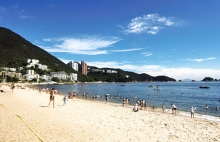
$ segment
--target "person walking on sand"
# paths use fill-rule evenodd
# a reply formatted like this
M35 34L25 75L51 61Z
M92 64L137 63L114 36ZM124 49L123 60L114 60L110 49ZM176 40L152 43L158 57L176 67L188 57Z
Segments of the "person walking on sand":
M165 104L163 102L162 107L163 114L165 111Z
M194 112L196 108L195 109L192 105L191 110L191 118L194 118Z
M53 102L53 108L54 106L54 96L55 98L54 93L54 88L52 88L52 90L50 92L50 99L48 107L50 107L50 104L52 100Z

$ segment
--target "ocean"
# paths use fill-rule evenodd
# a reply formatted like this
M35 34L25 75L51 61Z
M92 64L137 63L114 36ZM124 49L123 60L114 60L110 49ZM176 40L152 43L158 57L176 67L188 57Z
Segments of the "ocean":
M220 82L203 82L196 81L194 82L161 82L125 83L124 84L118 83L87 83L66 85L53 85L49 84L45 85L36 85L43 88L54 88L58 90L63 94L66 95L70 92L75 92L80 93L79 98L86 99L83 95L84 93L88 93L89 95L88 99L96 101L105 101L105 95L108 94L109 96L108 102L123 104L123 98L127 98L130 99L129 104L134 105L137 100L145 100L150 108L154 107L159 111L163 103L165 104L166 112L171 112L171 103L176 105L179 114L183 115L190 116L190 110L191 106L197 107L195 111L197 117L219 121L220 121L220 109L216 111L216 107L220 108ZM203 85L211 87L207 89L198 87ZM98 95L98 98L92 98L93 95ZM204 109L207 104L209 107L208 109Z

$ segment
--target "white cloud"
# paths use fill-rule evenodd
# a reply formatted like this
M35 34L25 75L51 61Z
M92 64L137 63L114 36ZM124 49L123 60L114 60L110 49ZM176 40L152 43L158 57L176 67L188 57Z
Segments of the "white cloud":
M141 17L137 17L131 20L131 21L128 25L126 31L125 29L125 33L132 33L139 34L145 32L149 34L156 34L158 33L160 29L164 28L166 26L170 26L177 25L174 18L170 17L161 17L157 14L147 14L149 15L144 15Z
M140 48L132 48L134 49L129 49L115 50L111 50L111 52L127 52L134 51L143 50Z
M53 45L49 47L43 46L38 46L49 52L65 52L77 54L93 55L104 54L108 54L111 52L126 52L140 50L142 49L138 48L129 49L117 50L103 50L105 49L112 46L116 43L120 41L121 39L116 37L104 38L94 37L88 36L90 37L76 38L65 38L53 39L47 38L42 40L45 42L52 43Z
M103 49L111 46L121 40L121 39L113 37L108 39L106 39L95 37L84 37L82 38L66 38L52 39L48 38L46 39L42 39L46 42L50 42L54 45L51 46L51 48L45 48L41 46L43 48L47 51L50 52L67 52L77 54L95 55L102 54L108 54L108 51L104 50Z
M150 52L143 52L145 53L141 53L146 56L150 56L154 54Z
M201 62L210 60L214 60L218 58L212 57L209 58L207 58L201 59L203 58L199 59L178 59L180 60L184 60L196 62Z
M139 73L144 73L148 74L152 76L156 76L163 75L173 78L177 80L190 79L198 80L199 81L206 77L211 77L215 79L220 79L220 70L212 69L203 69L185 68L169 68L164 66L156 65L134 65L128 62L119 62L121 63L114 61L104 62L100 62L98 61L96 62L87 62L87 65L90 66L95 66L99 68L109 67L114 68L122 69L122 70L135 72L141 74Z

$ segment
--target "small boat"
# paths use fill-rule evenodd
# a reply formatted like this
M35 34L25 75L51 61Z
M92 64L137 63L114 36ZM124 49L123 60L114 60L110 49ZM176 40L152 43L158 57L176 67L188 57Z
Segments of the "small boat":
M122 86L126 86L123 84L119 85Z
M206 89L209 89L211 87L207 86L201 85L203 86L198 87L204 89L202 88Z
M150 85L147 87L154 87L154 85Z

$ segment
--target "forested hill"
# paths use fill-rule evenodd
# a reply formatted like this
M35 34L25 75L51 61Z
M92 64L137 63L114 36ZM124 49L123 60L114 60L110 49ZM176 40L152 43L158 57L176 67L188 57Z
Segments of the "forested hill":
M61 61L44 50L34 45L19 35L8 29L1 27L0 28L0 67L11 67L18 68L16 67L26 66L26 63L27 59L37 59L39 60L41 64L47 65L50 70L51 68L51 71L61 71L61 70L65 71L69 73L71 72L75 72L74 70Z
M23 73L25 73L25 70L27 63L26 64L27 59L35 59L39 60L40 64L47 65L50 72L57 71L64 71L68 73L77 73L78 75L78 81L85 82L99 81L114 82L121 82L142 81L176 81L176 80L165 76L161 76L153 77L147 74L139 74L132 72L124 71L120 69L116 69L106 68L105 69L117 70L117 74L113 74L93 73L91 71L87 71L90 73L86 76L81 74L81 73L74 70L61 61L44 50L34 45L19 35L8 29L1 27L0 28L0 67L13 67L11 68L23 67ZM125 77L129 74L129 78ZM96 67L91 67L91 69L94 68L98 68ZM80 65L79 63L79 67L80 69Z
M173 81L175 82L176 80L172 78L165 76L155 76L155 77L144 73L140 74L135 73L133 72L125 71L120 69L108 68L99 68L92 66L90 66L89 73L88 75L91 76L93 76L94 79L100 80L104 80L108 82L129 82L136 81L140 82L155 81L161 81L165 82L169 81ZM92 72L92 69L109 70L113 70L117 71L117 74L110 74L110 75L107 73L100 73ZM129 78L126 77L128 74Z

